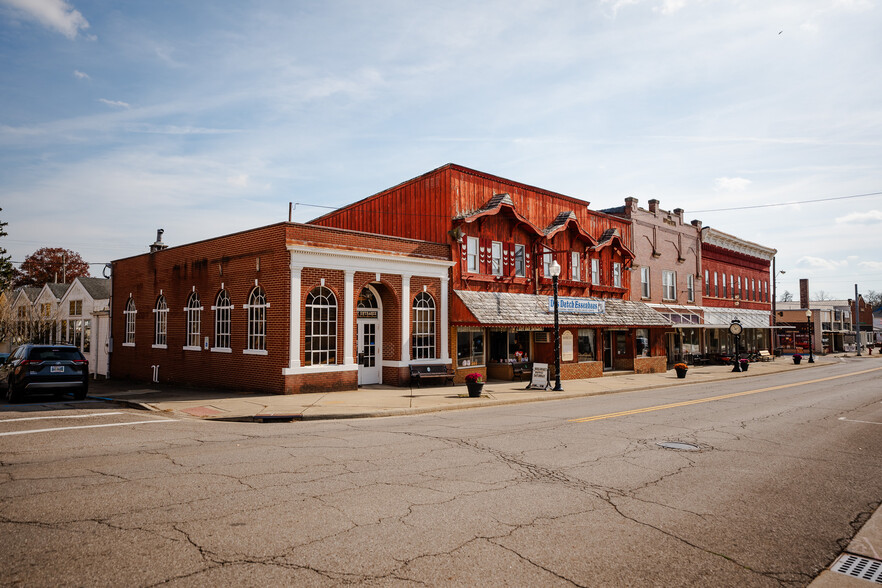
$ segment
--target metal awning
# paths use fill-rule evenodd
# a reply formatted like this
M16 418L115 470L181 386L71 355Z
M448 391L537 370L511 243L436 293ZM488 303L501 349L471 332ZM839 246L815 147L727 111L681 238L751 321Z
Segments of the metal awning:
M731 323L733 319L737 318L745 329L773 329L770 323L771 313L767 311L753 310L730 308L718 308L704 307L704 320L705 328L712 328L727 329Z
M549 295L516 294L501 292L480 292L455 290L455 293L482 326L554 326L554 313L549 311ZM569 325L611 327L671 327L671 322L644 303L625 300L587 298L581 298L582 301L602 303L603 312L595 313L559 312L559 325Z

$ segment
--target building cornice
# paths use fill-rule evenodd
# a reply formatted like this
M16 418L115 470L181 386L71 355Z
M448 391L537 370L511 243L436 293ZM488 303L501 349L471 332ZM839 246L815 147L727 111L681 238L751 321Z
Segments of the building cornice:
M701 230L701 242L766 260L771 261L777 253L776 249L767 247L745 240L709 227L706 227Z

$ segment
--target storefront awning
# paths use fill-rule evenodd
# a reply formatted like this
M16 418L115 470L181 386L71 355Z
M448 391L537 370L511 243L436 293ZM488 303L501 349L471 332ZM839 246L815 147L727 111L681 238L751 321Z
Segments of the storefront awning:
M731 323L733 319L737 318L745 329L772 329L770 322L771 312L756 310L748 310L729 308L717 308L703 307L704 313L704 322L705 328L714 328L727 329Z
M554 313L549 311L549 295L516 294L500 292L477 292L455 290L456 294L480 323L487 326L501 325L550 326L554 324ZM604 312L593 314L559 311L559 324L564 325L597 326L604 327L670 327L672 323L644 303L624 300L584 298L585 301L603 302Z

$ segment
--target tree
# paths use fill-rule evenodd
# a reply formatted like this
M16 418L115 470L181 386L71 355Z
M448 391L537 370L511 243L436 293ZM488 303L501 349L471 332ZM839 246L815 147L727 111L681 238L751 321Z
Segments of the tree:
M16 271L12 264L11 259L5 248L0 247L0 292L8 291L16 276ZM0 221L0 238L8 235L4 228L9 223Z
M815 301L820 301L833 300L832 296L823 290L819 290L813 297Z
M789 302L793 301L793 294L786 290L781 294L779 301L784 302Z
M60 282L69 283L77 277L89 277L89 266L77 252L61 248L53 248L43 247L27 257L21 265L16 277L14 287L33 286L41 287L47 283Z
M873 290L869 290L869 291L864 297L865 302L874 310L877 308L882 307L882 292L878 292Z

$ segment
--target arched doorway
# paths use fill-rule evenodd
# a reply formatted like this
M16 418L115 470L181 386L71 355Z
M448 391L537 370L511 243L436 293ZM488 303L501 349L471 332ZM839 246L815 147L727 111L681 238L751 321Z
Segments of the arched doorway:
M357 340L358 366L358 385L376 384L381 383L382 375L382 354L382 305L375 289L368 284L360 292L357 305Z

